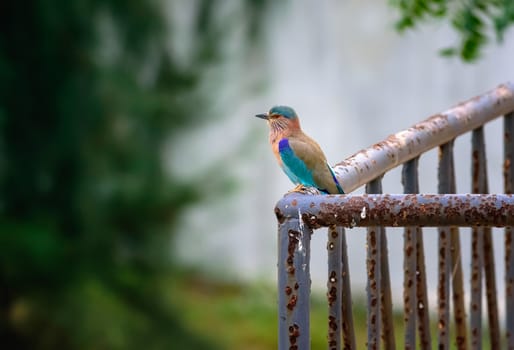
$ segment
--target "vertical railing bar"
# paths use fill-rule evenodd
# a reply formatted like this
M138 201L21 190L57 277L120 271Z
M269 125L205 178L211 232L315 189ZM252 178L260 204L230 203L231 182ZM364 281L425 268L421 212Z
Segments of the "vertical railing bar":
M384 341L384 349L396 349L394 333L394 323L392 309L392 295L391 290L388 257L386 231L384 227L377 227L376 233L380 238L378 246L380 251L380 287L381 323L381 336ZM367 188L368 193L382 193L381 178L377 178L371 182Z
M450 290L450 282L451 265L450 263L451 259L449 231L449 227L438 227L439 234L438 245L438 335L438 347L440 350L449 349L450 321L450 310L449 306L450 304L449 294ZM439 193L445 193L449 190L450 175L451 153L452 145L453 141L440 146L439 151L438 188Z
M483 236L484 232L483 228L475 226L472 229L471 254L470 291L470 327L471 349L481 349L482 345L482 269L484 262ZM483 126L472 131L472 165L471 169L472 177L472 193L483 193L484 175L485 159L482 155L485 146L483 136Z
M423 237L421 227L413 227L416 245L415 249L416 267L415 275L416 287L416 303L415 307L417 311L418 330L420 337L420 349L427 350L432 348L432 343L430 325L428 296L426 278ZM419 193L418 167L419 161L419 157L405 163L402 174L402 179L405 193Z
M417 264L416 279L417 304L418 324L418 330L420 338L419 343L421 349L428 350L432 348L432 340L430 326L430 318L428 296L428 289L426 279L426 273L424 251L423 233L421 227L416 227L416 238L417 246L416 253L417 251L416 260Z
M485 285L489 325L490 343L492 349L499 349L501 346L501 340L498 310L495 263L494 257L495 257L492 239L491 227L484 227L480 229L483 231L483 265L485 277ZM477 157L480 167L480 172L478 173L479 181L476 193L489 193L487 169L487 164L485 142L483 129L478 135L478 152Z
M342 290L341 294L342 304L342 327L344 347L345 350L356 349L355 331L352 310L352 299L349 264L348 259L346 237L345 229L342 227L337 227L338 232L341 240L342 262L341 276L342 282Z
M454 309L454 313L456 342L457 349L468 349L467 338L467 329L466 318L465 301L464 282L462 264L460 240L458 227L450 227L451 255L451 262L452 296ZM449 173L450 185L449 190L445 193L456 193L456 184L454 163L453 150L453 142L451 142L450 153L449 152L450 164Z
M470 276L471 282L470 319L471 349L482 349L482 277L483 255L483 230L478 227L472 227L472 233L471 252L472 256Z
M416 349L416 311L418 306L417 297L417 285L416 281L417 265L417 240L416 227L405 227L404 232L404 287L403 295L404 301L405 343L405 350ZM415 193L419 190L417 169L419 157L414 159L403 164L402 175L402 181L404 188L404 193Z
M340 350L341 348L342 316L342 277L340 274L342 267L342 261L341 232L334 226L330 226L328 229L328 239L327 243L328 261L327 299L329 308L328 321L328 350Z
M367 259L366 263L368 279L367 280L367 302L368 306L367 311L367 348L370 350L376 350L380 349L381 313L381 266L381 248L381 236L379 231L379 227L367 227ZM366 185L366 193L373 193L377 184L380 179L376 179Z
M510 226L505 228L505 288L506 326L507 349L514 349L514 312L511 310L514 310L514 227ZM512 194L514 190L514 111L504 116L504 166L503 166L505 194Z
M382 337L384 341L384 349L391 350L396 350L392 304L392 296L390 278L388 258L388 253L386 231L385 227L379 227L381 254L380 258L381 260L381 303L382 311L381 309L382 323Z
M484 229L483 245L484 243L484 262L485 280L489 326L489 329L491 349L501 349L501 339L498 309L496 279L494 257L495 257L494 252L491 229L489 226Z
M278 235L278 293L279 315L279 350L293 349L302 350L310 349L310 242L312 231L308 226L304 225L300 216L299 218L290 218L279 224Z

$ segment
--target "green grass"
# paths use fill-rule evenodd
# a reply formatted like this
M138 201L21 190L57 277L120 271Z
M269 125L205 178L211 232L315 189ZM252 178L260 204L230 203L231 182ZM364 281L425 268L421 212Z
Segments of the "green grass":
M275 286L267 284L254 284L248 285L220 282L203 278L193 277L175 281L173 292L173 302L182 314L183 321L187 327L200 336L209 339L218 349L236 349L259 350L277 349L277 298ZM327 345L327 304L325 295L321 293L314 293L311 299L311 346L313 350L326 349ZM366 305L364 296L354 298L353 311L357 348L365 348L366 342ZM400 310L394 313L394 324L396 343L396 348L404 348L404 335L403 314ZM435 324L431 326L432 346L435 350L437 345ZM487 340L487 330L483 330L483 337Z
M275 286L266 284L259 284L245 285L222 283L199 278L192 278L175 283L174 294L174 304L182 313L183 320L188 328L211 341L221 349L241 349L256 350L273 349L277 347L277 330L278 326L277 313L277 298ZM311 335L312 349L326 349L327 337L327 305L325 296L321 294L313 294L311 301ZM361 302L354 302L354 320L356 327L356 336L358 344L365 344L366 338L366 312L365 305Z
M244 286L236 284L222 283L197 278L179 282L174 294L176 306L182 312L183 320L187 326L201 336L205 337L222 349L244 349L255 350L276 348L277 340L276 297L273 288L263 285Z

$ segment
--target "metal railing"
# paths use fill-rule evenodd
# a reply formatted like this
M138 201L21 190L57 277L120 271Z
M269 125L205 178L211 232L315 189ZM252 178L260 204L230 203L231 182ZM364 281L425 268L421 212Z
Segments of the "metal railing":
M313 230L328 226L328 270L327 293L328 305L327 348L332 349L360 349L366 344L356 344L353 317L345 228L359 226L367 227L367 349L396 349L386 233L385 226L404 226L404 277L403 302L405 329L403 341L406 349L430 349L436 340L439 349L448 349L450 345L450 327L452 314L456 348L462 349L480 349L484 340L482 333L482 279L485 283L490 347L497 350L505 343L508 349L514 349L514 198L511 194L514 188L514 83L510 82L417 124L357 153L335 166L334 170L346 194L366 184L366 195L309 195L292 192L279 201L275 209L278 222L278 269L279 349L310 349L310 241ZM504 119L504 194L487 194L488 186L483 125L501 115ZM437 257L431 257L438 265L437 294L437 309L432 310L437 316L437 338L431 334L422 226L438 227L438 242ZM472 194L454 194L456 187L453 153L453 140L466 132L472 132ZM499 321L495 266L491 230L492 226L505 228L505 301L500 305L506 309L503 329ZM418 194L418 161L423 152L439 147L438 194ZM458 226L472 227L470 304L467 318L459 232ZM402 180L405 194L382 194L381 179L384 173L399 165L403 165Z

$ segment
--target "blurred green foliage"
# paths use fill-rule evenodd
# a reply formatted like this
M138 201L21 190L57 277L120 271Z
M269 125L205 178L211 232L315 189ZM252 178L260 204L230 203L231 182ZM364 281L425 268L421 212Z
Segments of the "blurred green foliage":
M479 58L485 46L490 40L490 35L494 32L497 41L501 42L508 27L514 24L514 0L483 0L461 1L429 0L391 0L392 6L399 8L400 18L397 23L397 28L401 31L414 28L420 22L428 18L448 18L455 31L459 34L460 42L454 46L441 50L441 54L447 56L460 56L464 61L471 62Z
M209 344L183 324L170 298L168 281L174 270L170 256L171 237L176 219L187 205L203 198L193 182L185 182L164 171L164 145L176 135L201 124L209 96L199 91L203 67L220 61L220 45L236 21L217 21L215 8L221 1L195 1L187 60L180 60L168 44L177 38L171 18L166 18L162 1L116 0L1 0L0 5L0 337L4 349L208 349ZM255 39L265 0L245 0L244 4L249 24L248 37Z

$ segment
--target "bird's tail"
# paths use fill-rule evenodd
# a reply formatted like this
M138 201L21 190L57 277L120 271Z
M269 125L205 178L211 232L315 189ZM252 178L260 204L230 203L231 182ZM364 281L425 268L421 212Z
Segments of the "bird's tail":
M337 191L338 189L339 194L343 194L345 193L342 188L339 182L336 177L334 172L332 168L328 163L327 166L329 169L332 175L334 181L336 185Z

